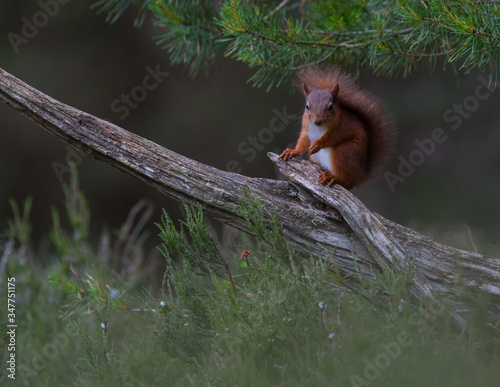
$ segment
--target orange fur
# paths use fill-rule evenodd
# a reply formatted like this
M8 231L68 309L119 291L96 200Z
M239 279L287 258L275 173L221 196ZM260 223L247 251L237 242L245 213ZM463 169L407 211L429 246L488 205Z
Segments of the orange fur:
M394 148L396 135L392 119L384 110L378 98L358 88L346 73L335 67L329 67L324 69L310 68L298 76L306 99L306 107L302 121L302 129L295 150L287 149L279 156L286 161L309 150L309 155L328 171L320 174L319 183L331 185L337 183L348 189L362 184L379 173L388 160Z

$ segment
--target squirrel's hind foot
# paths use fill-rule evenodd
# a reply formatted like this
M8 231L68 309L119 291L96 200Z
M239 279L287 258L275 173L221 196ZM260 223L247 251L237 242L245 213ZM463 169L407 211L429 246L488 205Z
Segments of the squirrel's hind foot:
M336 182L337 184L337 179L332 173L328 172L324 172L319 175L319 177L318 182L323 185L327 185L330 187L332 187Z
M350 184L344 181L343 181L331 173L329 172L324 172L319 175L319 177L318 182L323 185L327 185L331 188L334 184L338 184L348 190L352 189L353 185Z

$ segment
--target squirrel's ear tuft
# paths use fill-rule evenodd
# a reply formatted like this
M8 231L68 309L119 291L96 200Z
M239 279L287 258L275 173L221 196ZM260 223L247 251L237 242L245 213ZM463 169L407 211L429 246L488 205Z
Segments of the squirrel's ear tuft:
M337 85L331 89L330 91L331 97L332 95L332 100L335 100L337 98L339 91L339 84L335 84Z
M302 86L303 90L305 95L309 95L310 91L310 90L306 83L304 82L303 81Z

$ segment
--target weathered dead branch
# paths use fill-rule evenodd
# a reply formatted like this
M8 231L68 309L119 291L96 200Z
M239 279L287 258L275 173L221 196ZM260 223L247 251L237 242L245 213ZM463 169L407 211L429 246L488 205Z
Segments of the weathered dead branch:
M269 157L289 179L289 182L247 177L216 169L183 156L117 126L55 100L0 69L0 100L30 118L46 130L90 157L103 161L119 170L147 183L166 195L189 202L201 202L205 211L222 222L248 232L246 221L236 213L248 187L262 203L267 215L275 208L286 239L297 252L306 256L310 254L333 263L346 277L360 271L368 278L373 278L373 272L383 265L392 269L403 266L409 256L413 259L417 270L412 291L414 297L424 300L447 298L453 301L455 320L462 326L466 325L467 308L461 300L459 288L491 295L492 300L490 309L492 321L500 319L500 259L461 250L439 244L416 232L394 223L370 211L353 195L341 187L326 188L317 184L318 168L305 160L284 162L270 152Z

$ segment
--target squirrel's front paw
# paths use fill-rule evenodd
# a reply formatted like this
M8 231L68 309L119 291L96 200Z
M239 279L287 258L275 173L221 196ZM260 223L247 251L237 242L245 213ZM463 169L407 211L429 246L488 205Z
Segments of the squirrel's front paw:
M298 151L287 148L283 152L279 157L279 158L284 160L285 161L286 161L295 157L299 155L300 154Z
M318 152L322 149L322 148L319 143L318 140L315 140L311 145L309 149L309 156Z
M329 184L328 185L329 187L333 186L337 181L336 177L332 174L328 172L324 172L320 174L318 182L323 185Z

